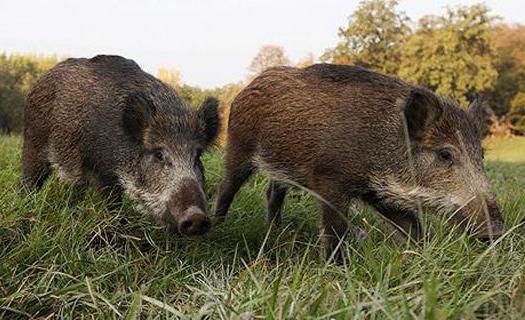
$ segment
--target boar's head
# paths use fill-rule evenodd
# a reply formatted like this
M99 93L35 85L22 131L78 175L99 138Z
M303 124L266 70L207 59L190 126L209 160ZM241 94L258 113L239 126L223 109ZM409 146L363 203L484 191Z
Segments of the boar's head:
M431 212L446 215L453 224L462 226L483 238L491 238L503 233L503 220L499 204L490 189L483 162L484 155L481 143L480 127L487 107L482 99L478 98L465 110L461 109L457 103L450 99L437 96L427 89L417 87L411 90L408 96L401 104L403 128L407 154L403 161L399 161L400 167L397 174L391 176L382 188L383 195L398 209L413 212Z
M207 98L197 110L191 108L181 107L181 102L177 99L171 103L162 100L162 107L144 94L133 94L128 97L123 113L122 121L125 132L138 147L138 156L133 169L122 179L124 188L129 196L141 207L155 216L160 220L176 228L180 233L188 235L205 234L210 228L211 224L206 214L206 199L204 191L204 169L200 158L203 151L213 144L219 129L218 102L215 98Z

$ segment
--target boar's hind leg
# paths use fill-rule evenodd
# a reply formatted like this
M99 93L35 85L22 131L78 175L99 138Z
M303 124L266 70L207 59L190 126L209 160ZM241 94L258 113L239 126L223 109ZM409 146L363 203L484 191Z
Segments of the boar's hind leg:
M21 195L23 195L34 190L37 190L41 188L51 172L50 164L48 160L45 156L41 146L35 146L28 138L24 141L22 161L22 170Z
M253 164L251 160L251 155L244 154L242 155L232 152L227 152L225 162L225 173L222 181L220 185L216 205L215 215L219 217L224 217L227 213L235 195L246 180L250 177L253 172L254 168Z
M282 208L288 187L286 184L274 180L270 180L266 193L267 199L268 221L269 224L281 225Z

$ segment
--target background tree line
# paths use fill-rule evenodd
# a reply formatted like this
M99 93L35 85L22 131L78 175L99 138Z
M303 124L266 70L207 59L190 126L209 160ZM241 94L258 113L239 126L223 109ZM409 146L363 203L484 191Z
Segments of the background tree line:
M56 56L20 55L10 55L0 54L0 132L20 131L22 124L23 106L27 94L34 83L42 74L56 64L60 59Z
M483 93L488 96L491 106L497 117L508 120L510 124L525 129L525 26L502 24L497 17L490 14L490 10L483 4L448 8L442 16L428 15L423 17L416 22L411 21L404 12L397 10L398 0L370 0L362 1L356 11L349 17L347 25L339 29L339 43L333 48L328 49L321 57L322 61L336 63L357 65L385 73L399 76L409 82L425 86L440 94L453 97L465 106L477 93Z
M525 131L525 26L501 24L485 5L480 4L446 9L442 16L428 15L415 22L397 8L398 0L367 0L361 1L355 12L351 14L346 25L338 29L339 41L333 48L328 48L318 60L322 62L357 65L381 72L398 76L410 82L428 87L440 94L450 96L465 105L478 93L486 93L497 117ZM56 56L12 55L1 54L0 59L0 132L19 132L22 127L22 113L25 96L38 77L62 59ZM267 68L280 65L293 65L305 67L316 62L315 57L311 53L294 63L287 57L283 46L267 45L261 48L248 68L248 76L246 80L213 89L205 89L184 84L180 73L175 69L160 68L157 72L157 77L172 86L194 106L198 106L206 96L214 96L220 99L225 128L230 103L248 81Z

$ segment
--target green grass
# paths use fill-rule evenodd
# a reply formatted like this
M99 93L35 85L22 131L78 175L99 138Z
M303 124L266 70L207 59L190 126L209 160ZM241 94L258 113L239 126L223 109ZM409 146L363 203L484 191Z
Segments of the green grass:
M485 142L485 148L488 150L487 159L492 161L515 162L517 163L525 161L525 137L518 137L520 138L492 139Z
M385 224L368 208L357 206L352 220L366 223L369 236L357 244L343 244L350 259L346 266L328 262L321 256L317 229L318 213L315 200L303 192L293 191L286 201L283 227L267 232L264 214L264 190L266 182L261 176L251 180L238 195L225 223L214 228L210 234L202 238L178 238L167 234L147 217L133 210L128 202L119 210L110 211L97 193L92 191L83 199L75 201L69 187L52 179L40 192L22 199L17 196L15 186L19 178L20 139L16 137L0 137L0 318L100 318L277 319L503 319L523 319L525 315L525 227L520 224L525 218L525 139L491 141L487 158L488 173L503 207L508 234L491 245L481 243L462 234L451 232L436 223L426 223L429 235L418 245L400 241L393 229ZM218 152L205 158L210 200L220 179L222 154Z

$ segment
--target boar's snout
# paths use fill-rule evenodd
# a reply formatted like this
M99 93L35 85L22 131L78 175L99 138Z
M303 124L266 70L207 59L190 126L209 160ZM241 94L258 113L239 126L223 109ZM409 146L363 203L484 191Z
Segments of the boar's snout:
M479 198L471 202L469 206L463 208L463 223L466 223L467 230L483 241L488 240L492 240L500 236L504 233L504 221L502 215L501 209L497 201L491 198L487 198L481 199Z
M168 204L170 219L171 223L175 225L179 233L185 235L201 235L207 233L211 227L211 223L205 212L206 205L204 192L197 180L189 178L183 178L180 183L178 189L172 196Z
M195 207L191 207L183 213L181 218L177 221L177 227L180 233L186 235L201 235L207 233L211 227L211 223L207 216L199 209Z

